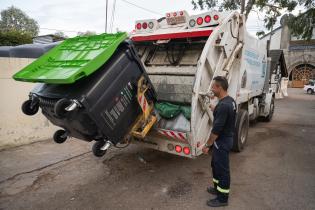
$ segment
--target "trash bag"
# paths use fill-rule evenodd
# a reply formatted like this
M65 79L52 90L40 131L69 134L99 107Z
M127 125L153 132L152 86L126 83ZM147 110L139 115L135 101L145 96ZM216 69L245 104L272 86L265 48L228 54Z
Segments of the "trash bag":
M182 106L180 107L181 111L182 112L186 119L190 120L191 116L191 107L189 106Z
M191 107L189 106L183 106L174 104L167 102L158 102L160 103L155 103L155 108L158 112L160 116L164 118L169 119L176 117L181 113L185 116L186 119L190 120L191 116Z
M165 118L170 119L179 115L181 111L180 106L178 105L173 104L166 102L161 102L159 103L155 103L155 108L158 112L161 117Z

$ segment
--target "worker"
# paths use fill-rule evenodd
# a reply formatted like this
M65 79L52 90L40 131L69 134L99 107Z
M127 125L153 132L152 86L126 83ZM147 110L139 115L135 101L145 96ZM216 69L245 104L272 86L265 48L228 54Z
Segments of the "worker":
M218 98L219 100L218 104L214 107L209 107L212 109L214 118L213 121L213 127L209 138L202 150L204 154L209 154L210 147L212 147L212 159L211 163L213 178L213 187L208 187L207 190L210 194L214 194L218 197L207 201L207 205L213 207L227 206L230 189L230 180L229 157L229 153L232 147L233 143L233 139L235 128L236 108L236 104L233 98L229 96L227 92L228 88L228 83L225 77L218 76L213 79L213 83L211 87L211 91L213 92L214 96Z

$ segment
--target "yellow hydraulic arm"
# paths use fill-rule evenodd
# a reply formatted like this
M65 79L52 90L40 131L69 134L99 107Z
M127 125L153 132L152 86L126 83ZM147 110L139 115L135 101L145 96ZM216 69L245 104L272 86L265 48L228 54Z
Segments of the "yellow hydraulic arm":
M138 80L137 99L139 104L142 110L142 114L137 118L136 122L132 128L131 133L131 135L137 138L143 139L147 134L153 126L157 119L153 112L154 108L154 104L151 102L149 102L145 96L145 94L148 89L148 87L145 81L145 79L143 76Z

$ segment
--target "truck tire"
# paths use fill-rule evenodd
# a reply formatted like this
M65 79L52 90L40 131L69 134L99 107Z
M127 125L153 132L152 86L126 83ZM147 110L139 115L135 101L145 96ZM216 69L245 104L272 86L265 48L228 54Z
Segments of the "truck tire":
M274 98L275 97L273 97L270 104L270 110L268 116L264 117L263 116L263 121L268 122L270 122L272 119L274 112L275 107L274 102L275 101Z
M243 109L239 109L241 110L237 113L236 128L235 128L236 130L234 136L232 151L236 152L240 152L243 150L246 143L247 142L249 125L249 118L248 111Z
M309 94L313 94L315 92L310 88L308 89L307 90L308 95Z

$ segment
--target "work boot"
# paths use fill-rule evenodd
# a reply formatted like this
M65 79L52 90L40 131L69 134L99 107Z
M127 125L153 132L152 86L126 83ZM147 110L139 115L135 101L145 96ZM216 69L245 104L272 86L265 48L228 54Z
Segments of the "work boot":
M214 195L217 195L217 189L213 187L209 186L208 188L207 186L207 192Z
M226 202L223 202L221 201L217 198L213 199L207 201L207 205L211 207L218 207L227 206L228 204L227 200Z

